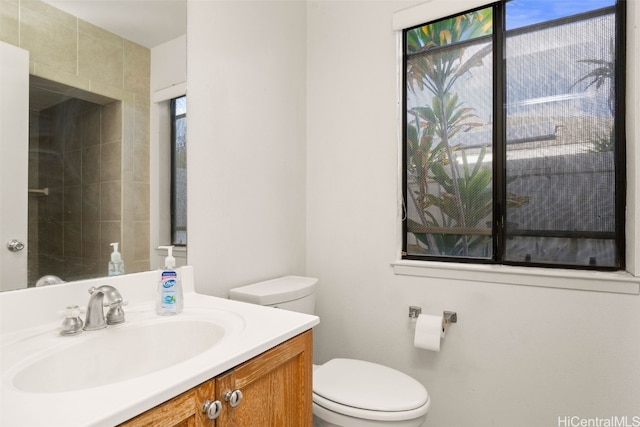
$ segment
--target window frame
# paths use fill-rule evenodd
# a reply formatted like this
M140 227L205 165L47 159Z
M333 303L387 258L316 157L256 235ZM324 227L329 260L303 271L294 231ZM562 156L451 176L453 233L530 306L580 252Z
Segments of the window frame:
M170 237L171 245L178 247L187 247L187 240L184 243L175 241L176 232L178 231L178 227L176 223L176 211L177 207L175 202L177 190L176 181L176 147L177 137L176 122L181 119L185 119L186 122L187 113L180 114L176 114L176 99L184 98L186 103L186 95L183 95L173 98L169 101L170 127L170 142L169 146L170 152L170 169L171 171L170 182ZM187 235L187 226L179 229L185 232L185 240Z
M618 255L618 266L598 266L538 263L525 261L509 261L504 258L504 206L506 198L506 180L504 176L506 155L505 116L502 112L506 90L505 67L503 66L504 46L507 35L524 31L520 28L511 30L505 30L505 1L498 2L480 2L472 7L416 22L415 20L409 25L405 22L398 24L394 15L395 29L400 29L401 91L402 96L401 105L401 178L400 187L403 206L403 217L401 221L401 241L400 254L401 262L443 263L523 267L527 269L538 267L557 269L614 271L626 269L626 252L625 203L627 198L626 173L625 85L626 55L616 55L616 79L615 83L616 111L615 129L616 135L615 177L616 193L616 248ZM409 30L441 20L472 12L487 7L492 7L494 14L492 37L493 51L493 80L500 83L493 85L493 114L495 119L493 130L493 218L492 229L493 255L490 259L450 256L426 255L414 255L406 253L408 233L406 213L408 176L406 167L407 121L407 80L405 51L406 47L406 35ZM616 15L616 29L615 40L617 52L626 52L626 2L618 1L615 5L605 8L579 14L583 19L588 16L603 14L603 10L614 10ZM540 24L546 27L568 22L566 17ZM406 21L405 13L399 21Z

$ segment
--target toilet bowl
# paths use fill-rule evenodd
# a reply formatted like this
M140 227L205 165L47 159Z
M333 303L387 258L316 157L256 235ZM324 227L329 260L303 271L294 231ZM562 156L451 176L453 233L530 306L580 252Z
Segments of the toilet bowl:
M341 358L335 358L322 365L314 366L313 377L313 427L419 427L423 425L431 403L427 390L415 379L399 371L383 365L361 360ZM298 276L286 276L229 290L231 299L311 314L315 313L315 287L318 279Z
M378 364L361 360L336 358L314 369L313 386L313 399L314 427L337 426L360 427L400 426L405 427L417 427L422 426L430 406L430 398L425 388L413 378L397 370Z

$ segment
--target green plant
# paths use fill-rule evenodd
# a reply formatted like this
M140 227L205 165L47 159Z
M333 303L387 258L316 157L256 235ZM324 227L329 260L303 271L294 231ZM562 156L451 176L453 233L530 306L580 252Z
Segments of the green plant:
M608 86L608 105L611 115L614 115L615 111L615 47L614 40L611 38L609 46L609 59L586 59L577 61L580 63L595 65L597 66L590 71L573 84L571 87L572 88L584 81L590 80L585 88L586 89L594 85L598 89L605 85Z
M456 182L447 172L443 164L438 162L434 163L431 168L435 181L439 183L441 190L437 195L431 194L427 195L428 205L438 208L440 219L430 212L426 213L434 227L454 227L459 224L461 218L465 217L465 224L470 227L490 227L493 208L492 171L490 167L483 165L484 158L486 153L486 147L483 147L475 164L471 168L468 162L466 153L462 150L461 157L463 161L462 172ZM479 247L485 246L490 240L489 235L461 233L463 234L439 234L440 249L449 251L448 255L467 255Z
M604 86L608 89L608 96L607 100L609 111L612 117L615 115L615 44L612 38L609 44L609 59L585 59L577 61L580 63L594 65L596 66L573 84L571 89L580 83L587 81L588 83L585 88L585 90L595 85L596 90ZM613 128L611 128L608 135L597 134L590 141L593 147L590 152L599 152L614 151L614 146L615 136Z
M473 67L481 65L483 60L491 52L489 44L482 48L465 60L465 47L448 47L452 44L490 34L492 29L491 8L474 12L426 25L407 34L407 51L413 58L407 62L407 89L415 94L428 90L433 96L429 105L414 108L406 112L414 118L407 130L407 171L417 185L417 194L410 194L424 226L441 224L447 227L475 227L478 220L472 205L464 194L469 176L459 177L456 158L450 139L458 133L479 125L472 108L464 106L457 94L452 92L456 81ZM427 233L425 237L428 246L436 254L451 247L462 255L468 255L473 242L464 232L452 242L453 235L444 238L450 241L437 243L434 236ZM431 176L444 190L438 198L428 192L428 180ZM429 209L432 205L439 208L442 217L438 220ZM490 189L490 181L484 186ZM449 171L443 169L448 165ZM464 165L467 159L463 156Z
M603 134L596 135L592 138L590 140L592 147L589 152L597 153L604 152L613 151L615 146L614 142L614 138L611 132L609 135L601 135Z
M428 227L432 230L446 230L458 226L457 220L460 216L459 206L453 193L457 187L469 227L477 229L473 233L469 230L460 233L414 232L415 237L425 248L413 247L414 252L424 252L452 256L462 256L482 250L491 242L490 231L494 207L493 202L492 169L483 162L487 152L487 147L482 147L474 164L470 164L465 151L461 149L461 174L455 187L451 177L441 162L435 162L431 165L432 179L437 182L441 190L436 194L426 194L420 205L421 223L408 219L408 224L411 229L418 230ZM508 208L515 208L530 202L530 196L518 196L512 193L507 193L506 202ZM418 194L413 194L414 201L417 205ZM434 206L438 211L427 209ZM518 178L511 178L509 184Z

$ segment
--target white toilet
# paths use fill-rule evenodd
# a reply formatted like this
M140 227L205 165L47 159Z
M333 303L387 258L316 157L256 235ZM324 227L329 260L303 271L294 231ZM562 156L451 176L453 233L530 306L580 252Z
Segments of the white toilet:
M329 427L333 426L352 427L421 427L425 421L430 405L430 399L426 389L415 379L394 369L381 365L360 360L336 358L314 368L313 383L313 401L314 427ZM230 299L311 314L315 312L315 290L318 279L296 276L286 276L271 280L236 288L230 290Z

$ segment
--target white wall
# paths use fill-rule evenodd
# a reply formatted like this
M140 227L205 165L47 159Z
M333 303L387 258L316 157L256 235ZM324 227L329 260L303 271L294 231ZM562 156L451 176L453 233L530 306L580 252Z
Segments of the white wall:
M396 36L391 30L392 13L410 4L391 1L315 1L308 4L308 110L307 275L320 277L318 308L322 323L316 328L315 351L317 363L338 356L365 358L393 366L418 378L428 389L433 401L427 425L442 427L516 426L521 427L558 426L558 416L603 417L640 415L640 296L624 295L394 275L389 264L397 258L397 145ZM440 354L414 349L407 316L409 304L422 306L424 312L436 314L446 310L458 311L459 323L451 327Z
M305 81L306 40L305 31L306 7L305 2L233 1L189 1L188 6L188 101L188 230L189 264L195 266L197 291L226 297L231 287L286 274L303 274L305 269L306 220L305 215L306 158L305 147L306 112Z
M391 29L391 13L416 2L384 1L261 1L190 1L188 18L189 146L189 264L194 265L197 291L222 296L234 285L288 273L319 276L318 309L322 321L315 331L315 360L320 363L337 356L365 358L399 368L426 384L433 401L427 425L442 427L516 426L521 427L558 426L558 417L573 416L585 417L640 416L640 296L393 275L390 263L397 258L397 104L396 36ZM420 305L426 313L457 310L460 323L452 326L439 354L413 349L407 306Z
M150 86L151 90L150 111L150 246L150 268L154 269L164 266L164 260L168 251L156 249L161 245L169 245L171 241L170 222L170 186L171 176L168 172L171 166L170 145L170 100L186 94L186 34L151 49ZM173 254L176 259L176 265L181 266L186 264L186 250L182 248L174 248Z

